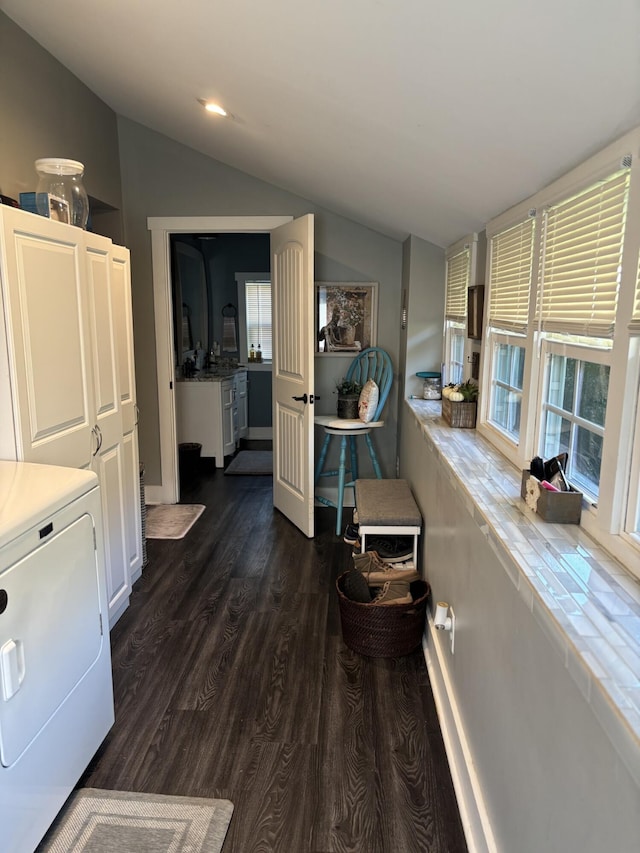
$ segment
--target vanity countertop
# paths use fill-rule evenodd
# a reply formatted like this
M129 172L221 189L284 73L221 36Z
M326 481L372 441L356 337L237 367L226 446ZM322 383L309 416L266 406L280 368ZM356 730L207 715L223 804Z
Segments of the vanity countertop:
M224 368L213 370L206 370L198 371L195 376L188 377L184 377L180 375L176 375L176 382L219 382L232 377L236 374L247 370L246 366L242 365L232 368Z

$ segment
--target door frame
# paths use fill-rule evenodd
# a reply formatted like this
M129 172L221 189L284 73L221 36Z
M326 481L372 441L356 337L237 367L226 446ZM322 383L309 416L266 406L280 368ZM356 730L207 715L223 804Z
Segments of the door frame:
M160 486L146 486L146 496L149 503L177 503L179 496L178 454L175 409L175 377L173 351L173 329L170 254L170 238L173 233L261 233L268 234L274 229L293 220L294 216L201 216L197 217L148 217L147 227L151 234L153 289L156 354L161 481Z

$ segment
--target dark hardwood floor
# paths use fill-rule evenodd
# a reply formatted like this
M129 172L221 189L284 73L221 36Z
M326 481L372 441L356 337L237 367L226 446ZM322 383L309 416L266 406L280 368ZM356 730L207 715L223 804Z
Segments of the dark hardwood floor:
M350 566L350 548L335 536L333 510L317 511L317 538L309 541L272 507L271 477L227 477L210 469L182 495L183 502L204 503L207 509L184 540L148 540L148 565L134 589L130 606L112 631L116 723L80 783L91 787L230 799L236 806L223 853L343 853L463 852L466 847L422 651L394 660L363 658L344 647L334 583L339 573Z

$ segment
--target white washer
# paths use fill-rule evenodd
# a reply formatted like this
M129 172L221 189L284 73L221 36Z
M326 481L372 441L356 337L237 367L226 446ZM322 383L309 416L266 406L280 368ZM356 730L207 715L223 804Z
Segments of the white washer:
M100 493L97 478L91 471L0 460L0 850L15 853L32 853L56 816L113 723L114 717Z

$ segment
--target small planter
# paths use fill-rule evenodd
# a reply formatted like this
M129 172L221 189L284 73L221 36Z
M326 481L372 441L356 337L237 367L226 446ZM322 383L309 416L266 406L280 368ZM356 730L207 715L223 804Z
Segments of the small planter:
M359 416L358 403L359 405L359 394L355 394L343 395L339 394L337 404L337 416L341 419L357 419Z
M476 425L477 401L452 401L445 397L442 398L442 415L447 424L452 427L473 429Z

